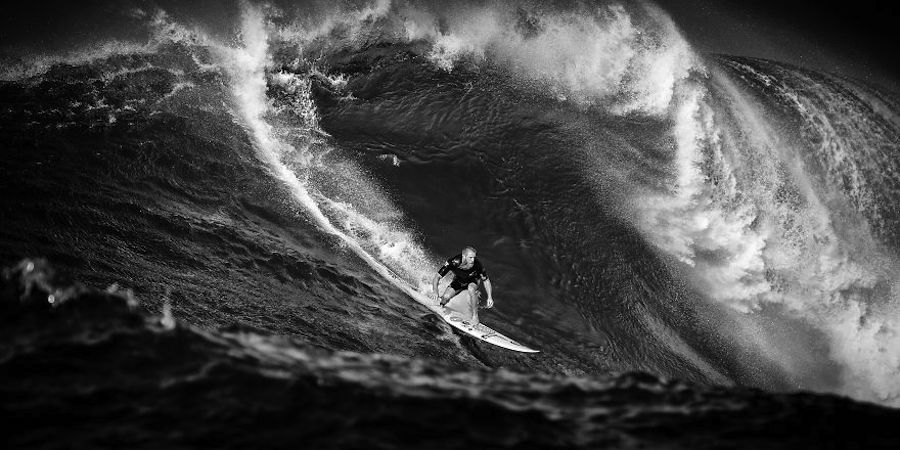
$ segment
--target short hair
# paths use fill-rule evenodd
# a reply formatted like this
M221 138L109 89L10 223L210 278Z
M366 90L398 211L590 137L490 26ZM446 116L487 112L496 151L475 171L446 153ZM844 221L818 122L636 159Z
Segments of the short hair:
M473 253L477 254L477 252L475 248L471 246L466 246L462 251L463 255L464 254L468 251L470 251Z

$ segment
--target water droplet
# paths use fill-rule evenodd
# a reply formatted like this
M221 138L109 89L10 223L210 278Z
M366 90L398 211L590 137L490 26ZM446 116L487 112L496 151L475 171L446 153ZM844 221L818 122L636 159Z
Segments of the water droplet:
M172 312L170 297L170 293L167 288L162 309L162 317L160 318L160 322L163 327L172 330L175 326L175 321Z

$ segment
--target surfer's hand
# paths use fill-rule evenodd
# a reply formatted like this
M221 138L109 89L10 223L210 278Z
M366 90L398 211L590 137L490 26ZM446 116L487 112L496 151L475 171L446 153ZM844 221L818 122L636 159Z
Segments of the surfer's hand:
M486 308L489 309L493 307L494 303L492 297L488 297L487 301L486 302Z

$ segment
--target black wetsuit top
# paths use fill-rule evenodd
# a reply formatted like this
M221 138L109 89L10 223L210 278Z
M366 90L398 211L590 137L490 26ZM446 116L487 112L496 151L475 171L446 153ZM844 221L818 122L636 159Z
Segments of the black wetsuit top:
M471 268L465 269L460 268L462 261L462 255L460 254L447 260L443 266L439 269L438 273L443 277L450 271L454 273L454 278L450 286L457 290L467 289L468 284L477 282L487 280L488 276L481 263L476 257Z

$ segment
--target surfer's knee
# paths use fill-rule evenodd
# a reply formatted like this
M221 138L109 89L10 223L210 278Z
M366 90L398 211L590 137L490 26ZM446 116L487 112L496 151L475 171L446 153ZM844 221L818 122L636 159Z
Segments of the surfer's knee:
M455 290L451 287L447 287L441 295L441 299L444 300L448 301L454 297L458 291Z

